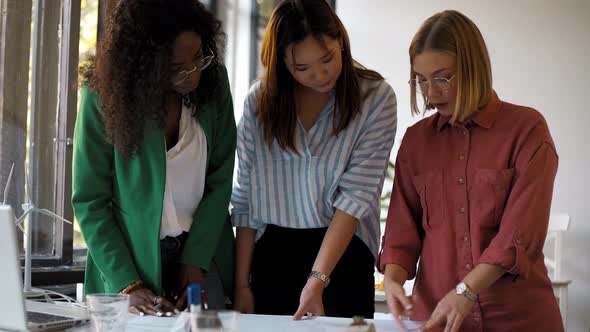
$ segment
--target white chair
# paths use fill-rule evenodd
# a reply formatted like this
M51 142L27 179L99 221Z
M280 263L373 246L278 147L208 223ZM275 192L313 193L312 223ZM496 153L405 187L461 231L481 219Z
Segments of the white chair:
M558 301L559 306L565 328L567 326L567 315L568 293L568 287L572 280L564 280L562 276L562 269L563 249L562 244L564 232L568 229L570 221L570 216L567 214L551 214L549 222L548 231L545 243L544 251L545 255L545 264L547 267L549 276L552 282L553 289Z

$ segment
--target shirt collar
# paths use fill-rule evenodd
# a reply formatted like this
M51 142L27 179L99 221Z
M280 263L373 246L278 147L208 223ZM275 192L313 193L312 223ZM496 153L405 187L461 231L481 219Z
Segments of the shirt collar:
M488 129L492 127L498 116L499 111L501 106L501 101L498 97L495 91L492 91L492 95L490 100L486 106L485 106L477 112L475 114L470 121L484 128ZM438 131L441 131L444 126L448 123L451 117L438 114L437 125Z

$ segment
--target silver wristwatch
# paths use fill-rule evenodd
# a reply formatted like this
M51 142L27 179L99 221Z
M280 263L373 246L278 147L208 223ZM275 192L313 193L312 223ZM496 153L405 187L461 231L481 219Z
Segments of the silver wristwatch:
M470 300L474 302L476 302L477 299L477 295L471 291L469 287L463 282L461 282L456 286L455 291L456 289L456 294L464 296Z

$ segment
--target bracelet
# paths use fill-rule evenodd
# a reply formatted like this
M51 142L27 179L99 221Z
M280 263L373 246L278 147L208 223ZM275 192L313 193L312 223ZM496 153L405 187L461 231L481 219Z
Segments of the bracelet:
M133 290L144 284L143 280L139 279L141 280L136 280L136 281L130 284L121 291L119 292L122 294L127 294L131 292Z
M330 282L330 278L327 274L317 271L311 271L308 276L308 280L310 278L316 278L324 282L324 288L327 287Z

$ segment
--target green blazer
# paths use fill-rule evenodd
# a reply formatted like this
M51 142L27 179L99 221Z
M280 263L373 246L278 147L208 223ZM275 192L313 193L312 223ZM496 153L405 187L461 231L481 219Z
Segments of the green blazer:
M166 154L164 129L153 124L146 125L143 142L135 158L124 160L106 139L106 133L98 95L87 87L83 85L80 96L80 107L75 127L73 153L73 192L72 201L74 212L88 248L85 278L85 294L108 292L118 292L140 278L156 292L161 292L161 263L159 239L166 174ZM212 262L218 265L226 294L231 294L233 285L234 247L234 237L228 214L234 166L236 139L236 127L229 84L225 68L220 66L221 83L217 100L200 105L196 116L205 133L207 140L207 162L204 195L193 217L193 222L181 258L181 262L208 270Z

